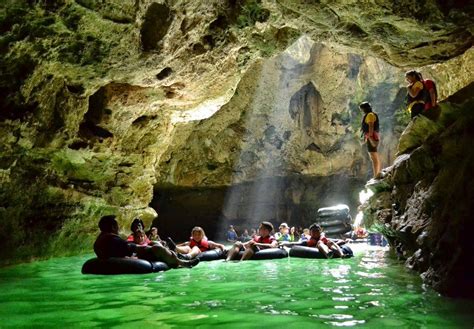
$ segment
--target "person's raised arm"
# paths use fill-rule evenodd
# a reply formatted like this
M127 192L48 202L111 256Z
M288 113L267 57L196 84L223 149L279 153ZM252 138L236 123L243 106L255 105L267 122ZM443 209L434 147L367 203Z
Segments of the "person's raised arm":
M188 241L185 242L177 244L177 246L180 246L178 247L183 246L187 246L191 243Z

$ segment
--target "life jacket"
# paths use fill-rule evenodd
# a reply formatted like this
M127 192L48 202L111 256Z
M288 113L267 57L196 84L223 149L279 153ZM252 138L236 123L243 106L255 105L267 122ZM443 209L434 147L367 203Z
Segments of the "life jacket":
M416 97L412 97L408 92L407 95L407 111L410 112L411 112L414 105L419 104L423 104L426 102L424 101L425 95L425 89L423 83L423 81L419 81L423 84L423 89L419 91Z
M200 239L202 240L198 242L191 238L189 242L189 247L192 248L195 246L197 246L201 251L202 252L206 251L210 249L208 241L206 238Z
M276 235L274 236L277 241L290 241L290 235L288 234L282 234L278 232L278 233L274 234Z
M369 113L373 113L376 117L376 121L374 123L374 130L375 132L379 132L379 120L378 115L374 112L370 112L365 114L362 120L361 129L364 134L365 134L369 132L369 124L368 124L365 122L366 118Z
M425 90L424 86L423 81L419 81L422 83L423 87L423 89L418 92L417 96L413 97L408 93L407 94L407 103L408 105L415 102L423 103L424 101Z
M254 239L255 242L265 244L270 244L276 239L272 236L269 236L264 238L261 236L255 236Z
M307 239L307 246L310 247L316 247L318 242L321 241L325 244L327 244L328 240L323 234L322 234L319 239L315 239L311 237L308 241Z
M433 80L427 79L426 79L422 81L423 83L423 98L425 105L425 110L427 110L433 107L432 105L432 101L430 93L430 89L434 89L434 93L437 100L438 96L436 84Z

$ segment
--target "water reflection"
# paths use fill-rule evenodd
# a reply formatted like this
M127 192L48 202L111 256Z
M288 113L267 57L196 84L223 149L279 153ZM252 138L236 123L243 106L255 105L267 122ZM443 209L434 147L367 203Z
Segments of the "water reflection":
M383 328L388 326L443 327L468 327L474 323L472 311L474 304L443 298L429 290L424 291L419 277L405 270L402 265L389 258L386 249L360 251L354 259L343 260L337 259L321 260L301 259L237 262L204 262L195 268L143 275L103 276L84 276L78 272L86 257L73 257L29 264L0 270L0 287L3 297L0 303L0 316L3 328L60 326L65 327L134 327L138 325L150 325L162 327L216 327L254 328L263 323L267 326L298 328L306 326L370 326Z

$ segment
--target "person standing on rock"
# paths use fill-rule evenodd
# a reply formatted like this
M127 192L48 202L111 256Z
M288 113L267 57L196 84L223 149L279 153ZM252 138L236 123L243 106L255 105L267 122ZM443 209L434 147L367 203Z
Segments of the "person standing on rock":
M359 105L359 108L364 112L364 116L362 120L361 127L362 132L364 137L364 141L366 142L369 155L371 159L373 171L374 178L379 178L381 171L381 163L379 155L377 151L378 145L380 140L379 135L379 122L378 115L372 111L371 103L364 102Z

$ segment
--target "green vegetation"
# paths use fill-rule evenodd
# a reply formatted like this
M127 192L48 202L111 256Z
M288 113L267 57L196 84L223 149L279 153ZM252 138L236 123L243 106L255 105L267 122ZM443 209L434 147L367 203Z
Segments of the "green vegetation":
M241 5L241 10L239 15L237 18L237 23L238 27L243 28L249 26L253 26L257 22L263 22L267 20L270 15L270 11L262 7L260 0L245 0Z
M405 128L409 123L411 119L411 117L410 113L406 110L406 106L402 105L399 109L394 112L394 131L397 133L401 134Z
M260 39L255 42L255 46L260 50L260 52L263 57L269 57L275 53L278 49L278 47L274 40L270 40L266 41Z

